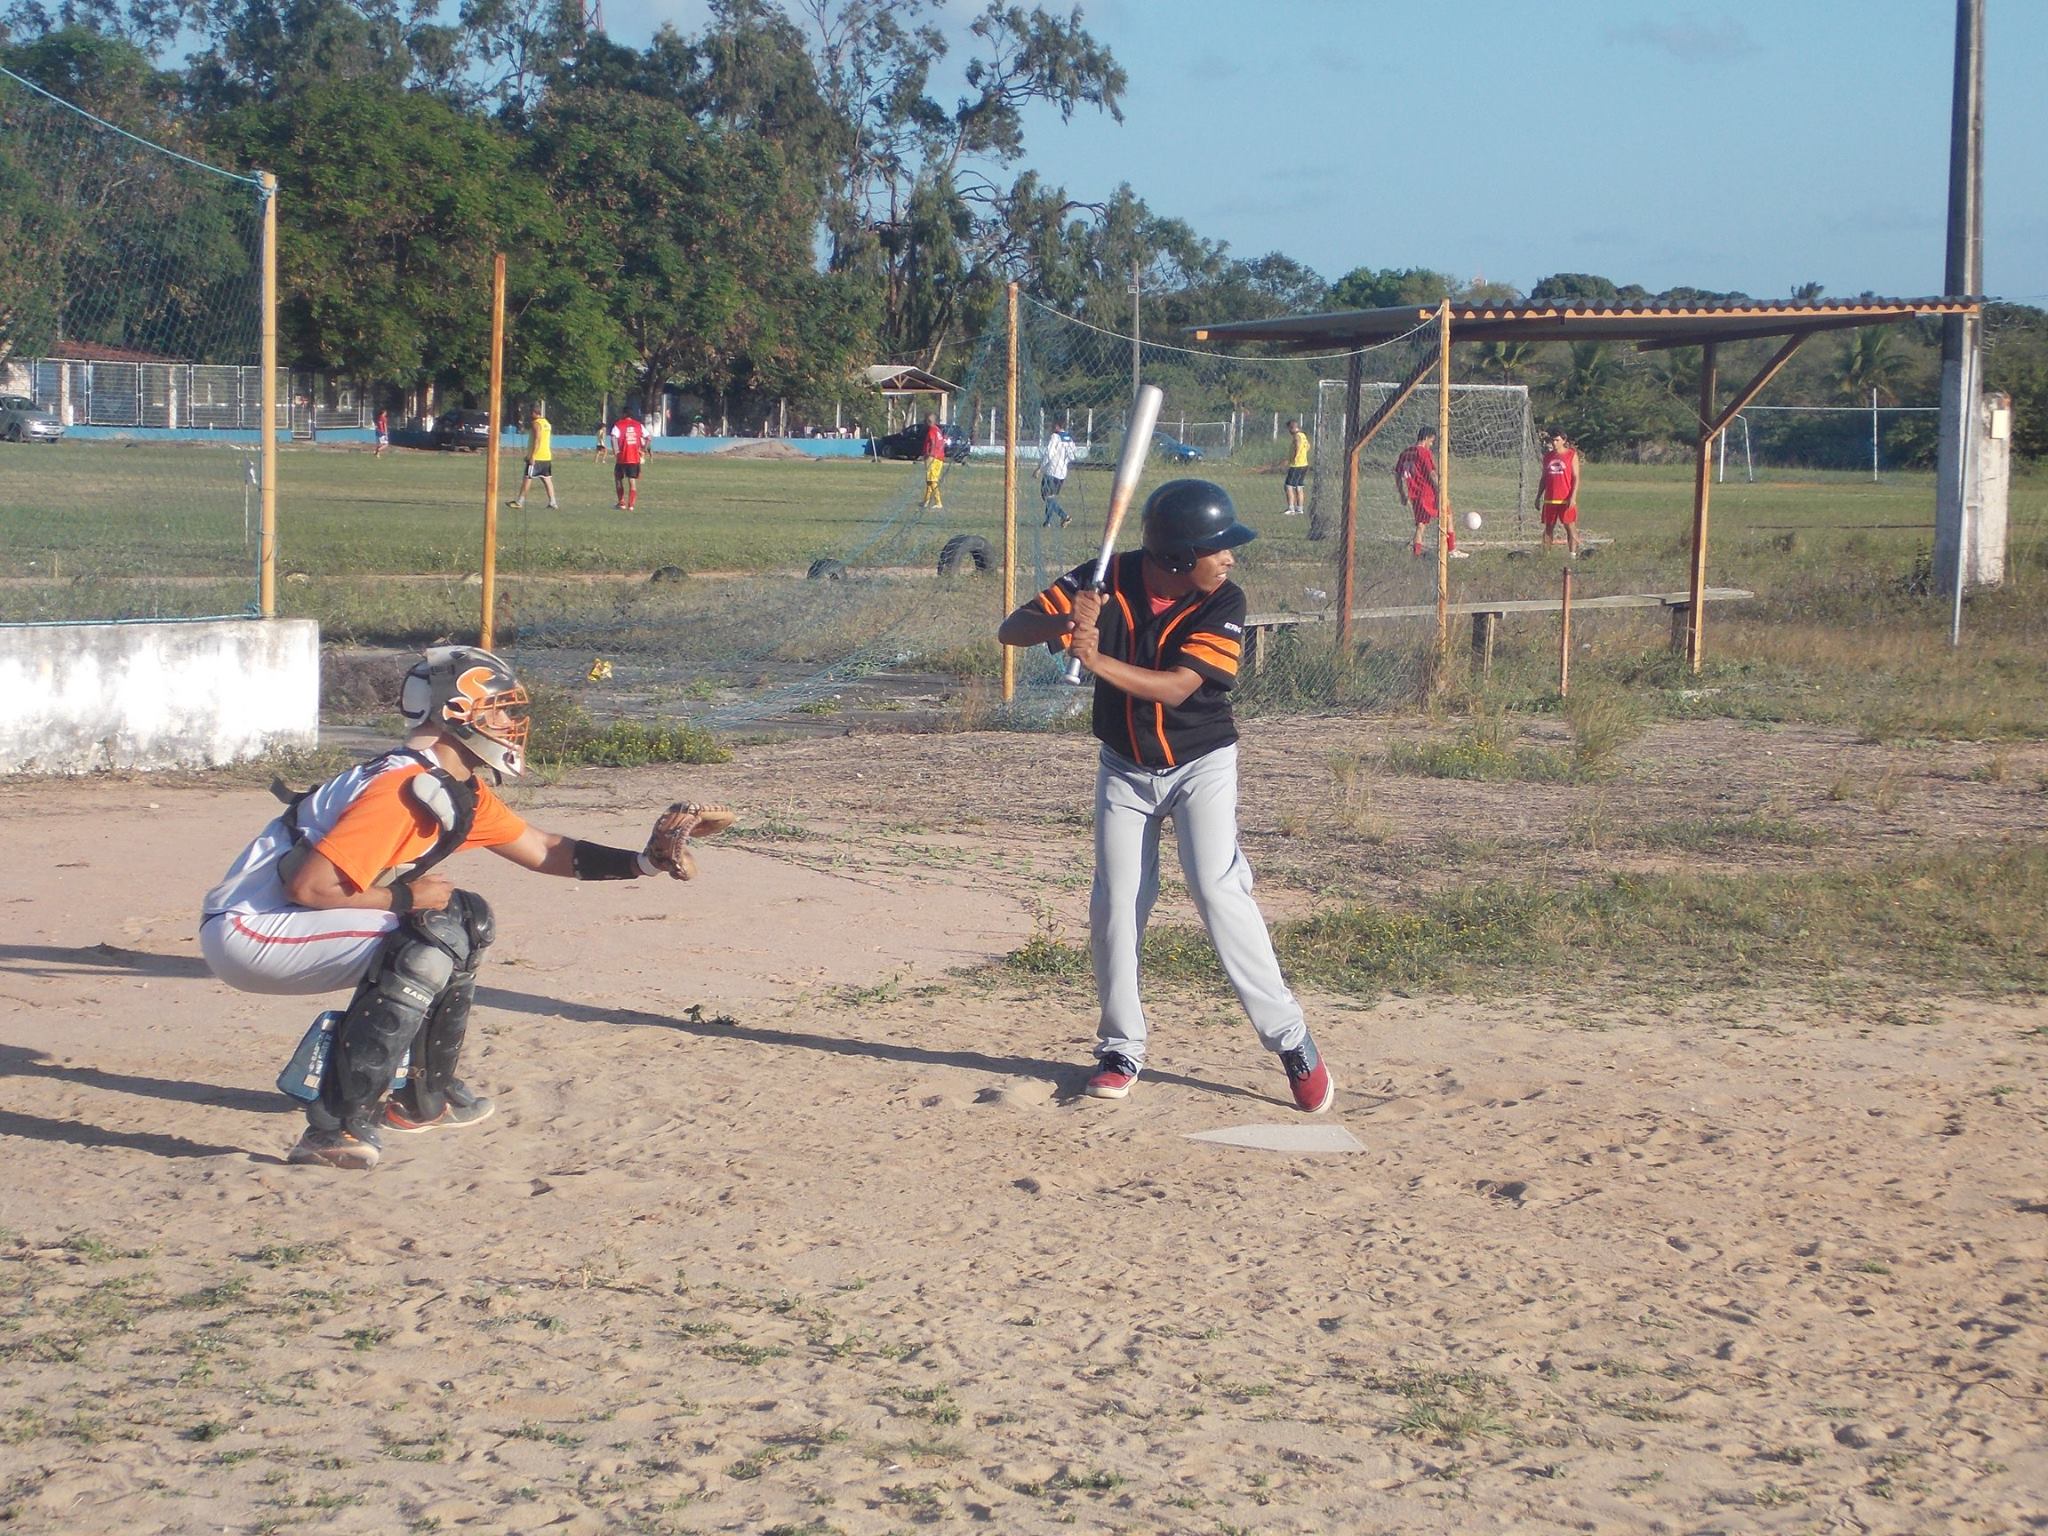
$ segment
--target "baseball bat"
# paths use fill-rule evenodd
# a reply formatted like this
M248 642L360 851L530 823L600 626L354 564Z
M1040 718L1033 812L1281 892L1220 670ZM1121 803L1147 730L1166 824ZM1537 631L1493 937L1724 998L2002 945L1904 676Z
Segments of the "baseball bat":
M1114 473L1106 517L1104 538L1089 586L1102 591L1122 523L1146 463L1163 399L1162 390L1147 384L1139 389L1132 409L1120 457ZM1082 679L1082 669L1077 659L1068 659L1064 681L1077 685Z

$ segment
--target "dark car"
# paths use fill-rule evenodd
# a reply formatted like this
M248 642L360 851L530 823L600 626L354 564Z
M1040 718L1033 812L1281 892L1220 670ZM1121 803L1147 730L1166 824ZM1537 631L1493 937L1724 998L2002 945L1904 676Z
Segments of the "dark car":
M1154 452L1162 456L1171 464L1184 466L1198 462L1204 457L1201 449L1172 437L1162 431L1154 431Z
M490 442L489 415L483 410L454 409L437 416L430 435L431 445L436 448L478 450L488 447Z
M869 456L883 459L916 460L923 457L926 428L923 424L917 424L886 436L871 438L868 445ZM966 429L950 424L941 424L939 429L946 442L946 461L956 463L968 459L972 439Z

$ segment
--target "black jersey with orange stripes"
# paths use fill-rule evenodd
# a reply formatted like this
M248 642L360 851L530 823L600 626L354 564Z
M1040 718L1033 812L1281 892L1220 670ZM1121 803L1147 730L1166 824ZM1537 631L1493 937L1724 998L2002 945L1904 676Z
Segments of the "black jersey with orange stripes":
M1184 666L1198 673L1202 683L1178 707L1139 701L1102 678L1096 678L1091 729L1098 739L1139 766L1157 769L1174 767L1236 742L1237 733L1228 694L1238 679L1247 606L1244 590L1227 580L1211 593L1191 592L1154 615L1141 550L1114 557L1108 575L1108 593L1098 621L1101 654L1148 669L1164 671ZM1091 583L1093 561L1068 572L1036 599L1045 613L1063 615L1072 612L1074 596Z

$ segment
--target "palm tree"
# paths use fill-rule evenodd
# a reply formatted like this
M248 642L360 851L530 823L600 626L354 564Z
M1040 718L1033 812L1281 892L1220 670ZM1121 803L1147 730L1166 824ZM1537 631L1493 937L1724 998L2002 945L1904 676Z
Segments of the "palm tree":
M1607 342L1581 341L1571 345L1569 364L1557 387L1561 399L1582 400L1597 394L1616 380L1621 372L1621 366Z
M1535 346L1530 342L1499 340L1481 344L1475 362L1475 370L1483 376L1510 383L1523 381L1535 361Z
M1906 373L1906 361L1892 348L1893 334L1889 329L1871 327L1856 330L1846 339L1840 362L1830 378L1838 392L1860 404L1869 401L1874 390L1880 404L1895 404L1898 398L1897 387Z

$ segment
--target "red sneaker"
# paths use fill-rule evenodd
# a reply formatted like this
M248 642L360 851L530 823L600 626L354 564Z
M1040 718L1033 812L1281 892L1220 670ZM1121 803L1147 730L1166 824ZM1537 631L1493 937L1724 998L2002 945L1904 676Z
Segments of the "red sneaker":
M1280 1053L1280 1059L1289 1079L1294 1101L1299 1109L1310 1114L1322 1113L1334 1099L1334 1080L1319 1055L1312 1038L1305 1038L1301 1048Z
M420 1133L435 1129L456 1128L474 1124L490 1117L495 1110L491 1098L476 1094L460 1081L449 1083L443 1095L445 1102L439 1114L431 1119L419 1119L408 1095L396 1095L386 1101L380 1123L383 1129L409 1134Z
M1140 1072L1140 1066L1120 1053L1110 1052L1099 1059L1097 1072L1089 1079L1084 1091L1087 1096L1102 1099L1123 1099L1128 1095Z

